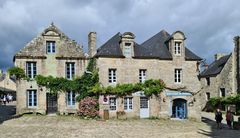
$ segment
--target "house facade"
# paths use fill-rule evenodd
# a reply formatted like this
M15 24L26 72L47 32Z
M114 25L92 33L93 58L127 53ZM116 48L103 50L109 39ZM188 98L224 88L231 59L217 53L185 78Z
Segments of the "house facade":
M111 118L118 117L119 114L124 114L125 117L135 117L139 118L158 117L187 118L191 118L200 119L200 104L198 98L198 94L201 89L200 82L198 78L199 73L198 66L202 58L199 57L187 48L185 42L186 38L183 32L179 31L174 32L172 35L163 30L141 44L135 43L135 35L130 32L122 33L124 34L118 33L111 38L97 50L95 57L97 60L97 66L99 70L99 76L100 82L104 87L111 85L143 82L149 79L159 79L163 80L167 88L159 95L155 96L155 95L148 97L144 95L144 92L140 91L134 93L123 97L117 97L114 95L103 95L99 97L100 109L100 115L104 116L105 112L109 110L109 117Z
M14 78L10 77L11 76L7 73L3 73L0 69L0 94L11 94L13 97L15 101L16 97L16 80Z
M234 39L235 46L233 51L229 54L216 54L215 56L215 60L208 66L206 66L205 70L201 72L200 77L200 79L202 87L202 93L201 91L202 97L202 108L203 110L208 100L213 97L220 97L233 96L237 94L240 90L240 76L239 71L240 65L239 61L240 57L239 50L240 45L239 42L239 36L236 36Z
M44 87L38 86L34 78L38 75L58 77L63 77L71 80L75 77L82 75L87 65L88 60L87 56L83 52L82 47L73 40L69 38L62 32L52 23L51 25L25 46L25 47L15 54L14 58L14 62L15 66L19 67L25 70L27 76L31 80L23 80L17 81L17 114L32 112L37 112L42 114L53 113L58 112L62 114L65 113L76 113L77 109L76 97L76 93L73 91L64 92L57 94L52 94ZM90 33L88 37L94 37L96 33Z

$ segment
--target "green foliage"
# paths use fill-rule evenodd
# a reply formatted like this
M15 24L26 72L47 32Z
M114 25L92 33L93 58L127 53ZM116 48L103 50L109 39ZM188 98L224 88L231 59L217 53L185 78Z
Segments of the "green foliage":
M164 89L165 85L162 80L153 80L151 79L144 82L145 83L127 84L117 84L114 88L113 86L109 86L105 88L103 87L98 83L93 87L91 87L93 88L89 91L95 94L111 94L119 96L123 96L128 95L134 92L139 91L144 91L144 94L148 96L154 95L158 95Z
M77 85L75 81L76 80L68 80L62 77L58 77L54 78L53 76L49 76L45 77L41 75L37 75L35 79L38 85L46 87L50 92L55 93L59 92L72 91L70 90L76 91L77 89Z
M25 72L22 68L17 67L13 67L8 69L8 74L9 72L10 76L13 76L13 74L16 78L18 80L26 77Z
M84 98L88 96L92 96L96 95L89 90L92 90L94 86L95 87L99 80L97 68L96 70L96 60L94 59L90 59L87 69L87 74L85 71L84 74L82 76L73 80L69 80L65 78L61 77L57 77L49 76L46 77L41 75L37 75L35 79L38 85L41 86L46 87L49 91L53 93L70 91L74 91L79 93L79 96L77 97L77 101L79 101Z
M224 106L231 104L232 104L236 105L237 109L237 114L240 114L240 94L239 94L235 96L230 96L222 98L223 97L216 97L212 98L207 102L210 104L214 107L216 107L214 108L221 106L219 105Z

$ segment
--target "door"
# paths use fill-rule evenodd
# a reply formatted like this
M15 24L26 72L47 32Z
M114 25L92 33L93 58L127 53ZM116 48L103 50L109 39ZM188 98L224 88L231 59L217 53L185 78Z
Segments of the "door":
M140 118L148 118L149 116L149 101L148 97L140 97Z
M172 117L177 118L183 119L187 118L187 109L186 102L187 104L186 100L182 99L175 99L174 101L173 99L172 113Z
M47 111L48 115L50 113L56 113L57 111L57 94L47 93Z

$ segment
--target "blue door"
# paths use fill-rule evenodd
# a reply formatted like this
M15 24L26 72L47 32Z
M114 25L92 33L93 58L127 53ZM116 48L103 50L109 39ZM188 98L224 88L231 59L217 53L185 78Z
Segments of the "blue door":
M182 99L175 99L174 101L173 99L172 113L172 117L174 118L178 118L183 119L187 118L187 109L186 102L187 104L186 100Z

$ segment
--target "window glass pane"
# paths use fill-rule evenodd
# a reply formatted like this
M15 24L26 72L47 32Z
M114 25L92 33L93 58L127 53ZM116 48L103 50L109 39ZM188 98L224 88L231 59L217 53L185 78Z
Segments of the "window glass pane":
M124 110L127 110L128 109L127 98L124 98Z
M32 91L34 96L33 99L34 97L34 106L37 106L37 92L36 91Z
M116 98L109 98L110 110L116 110Z

